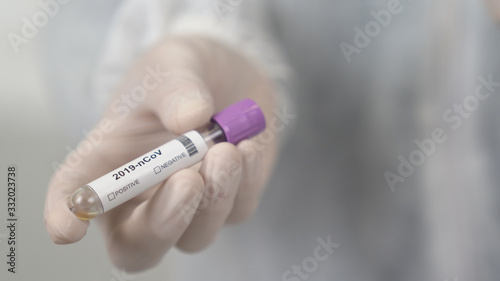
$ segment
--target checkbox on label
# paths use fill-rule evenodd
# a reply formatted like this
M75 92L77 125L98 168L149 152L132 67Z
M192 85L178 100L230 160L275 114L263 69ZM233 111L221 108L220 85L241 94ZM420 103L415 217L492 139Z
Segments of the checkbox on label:
M109 201L113 201L111 200L115 199L115 194L113 193L111 193L107 195Z
M154 169L155 174L157 174L161 172L161 167L160 166L156 166Z

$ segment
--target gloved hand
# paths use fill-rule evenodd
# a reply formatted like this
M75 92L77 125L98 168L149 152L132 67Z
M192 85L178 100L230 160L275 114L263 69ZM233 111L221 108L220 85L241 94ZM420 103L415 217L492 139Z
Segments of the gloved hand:
M496 20L500 22L500 2L497 0L483 0L486 2L487 6L487 8L492 15Z
M97 130L103 125L112 132L103 133L100 141L89 139L92 149L79 161L70 161L82 156L84 150L70 154L51 180L46 198L44 219L46 228L53 241L58 244L76 243L85 236L89 222L78 219L68 208L68 198L75 190L96 178L191 129L196 129L209 122L211 116L229 105L246 97L251 98L259 104L269 121L274 105L274 94L270 82L259 68L235 50L215 41L198 37L177 37L167 39L144 55L123 79L114 96ZM129 271L137 271L152 267L159 262L165 253L174 245L184 251L197 251L209 245L224 224L244 221L254 213L266 182L271 174L277 150L278 135L272 133L273 139L264 143L255 138L241 142L237 147L228 143L217 144L209 150L202 163L174 174L164 182L114 209L96 218L102 230L110 258L119 267ZM145 95L139 95L136 86L141 86L147 90ZM91 137L99 135L93 131L87 134Z

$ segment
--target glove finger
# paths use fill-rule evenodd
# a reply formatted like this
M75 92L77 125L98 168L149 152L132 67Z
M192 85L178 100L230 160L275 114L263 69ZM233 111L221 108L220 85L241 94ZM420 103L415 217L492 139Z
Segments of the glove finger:
M227 219L226 223L236 223L244 221L250 218L255 212L258 206L268 175L265 174L266 169L270 169L263 164L263 150L257 149L253 140L245 140L238 145L238 149L242 157L242 177L238 191L235 199L235 203L233 208Z
M218 232L224 224L233 206L241 177L241 156L234 145L226 143L220 143L211 148L205 157L199 172L203 177L205 185L202 202L198 206L197 211L189 226L176 245L180 249L186 251L198 251L209 245L215 238Z
M151 197L137 206L129 215L123 216L118 213L112 213L103 219L101 225L108 243L108 252L113 262L119 267L129 271L137 271L152 267L158 263L166 252L176 243L188 226L195 212L182 208L191 204L197 205L202 198L198 195L203 193L203 180L199 173L190 169L184 169L173 174L167 181L160 185Z

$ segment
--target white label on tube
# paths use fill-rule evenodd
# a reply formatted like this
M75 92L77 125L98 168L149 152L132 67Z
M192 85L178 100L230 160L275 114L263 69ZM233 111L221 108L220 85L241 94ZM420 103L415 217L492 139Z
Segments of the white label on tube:
M124 165L93 181L88 184L100 198L104 213L136 196L148 189L160 183L177 171L191 166L202 160L208 149L203 137L196 131L191 131L147 153Z

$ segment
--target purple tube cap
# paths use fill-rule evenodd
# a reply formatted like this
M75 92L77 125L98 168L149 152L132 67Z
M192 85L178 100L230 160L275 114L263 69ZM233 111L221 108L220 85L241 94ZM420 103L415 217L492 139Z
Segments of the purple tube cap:
M237 145L241 141L252 137L263 131L267 125L262 111L255 101L249 99L245 99L231 105L213 116L212 120L219 124L225 134L227 142Z

